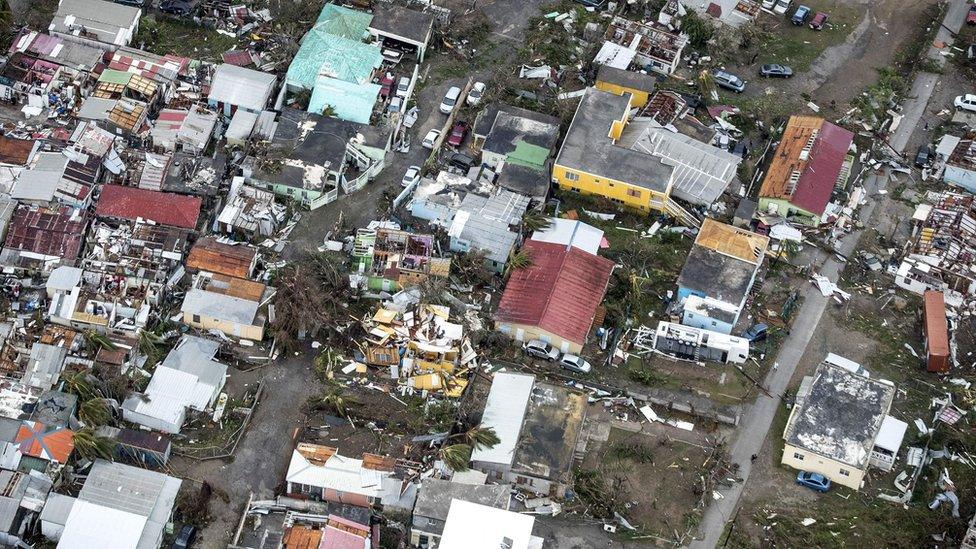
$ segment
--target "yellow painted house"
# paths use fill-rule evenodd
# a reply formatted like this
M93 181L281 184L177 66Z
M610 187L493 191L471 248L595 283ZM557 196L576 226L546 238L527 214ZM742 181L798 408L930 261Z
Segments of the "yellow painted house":
M633 71L619 69L608 65L601 65L596 78L595 87L600 90L609 92L619 96L629 92L632 96L631 108L640 108L647 104L653 92L656 79L654 76Z
M632 148L637 142L630 143L625 137L630 112L634 107L634 95L625 92L621 95L596 88L588 88L584 94L553 166L552 179L561 189L574 191L583 194L603 196L623 206L643 212L670 211L670 197L674 176L674 169L646 152Z

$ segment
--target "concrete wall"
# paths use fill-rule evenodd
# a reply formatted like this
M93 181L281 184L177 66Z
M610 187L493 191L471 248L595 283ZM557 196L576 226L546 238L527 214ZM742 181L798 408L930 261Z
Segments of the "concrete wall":
M832 482L857 490L861 487L865 471L833 460L786 443L781 463L795 469L822 474Z
M536 339L548 342L562 352L567 352L577 354L582 350L582 343L569 340L536 326L503 322L495 322L495 330L500 332L520 342L526 342L530 340Z
M725 334L731 334L733 328L732 324L719 320L710 317L684 308L681 323L681 324L702 329L713 331Z

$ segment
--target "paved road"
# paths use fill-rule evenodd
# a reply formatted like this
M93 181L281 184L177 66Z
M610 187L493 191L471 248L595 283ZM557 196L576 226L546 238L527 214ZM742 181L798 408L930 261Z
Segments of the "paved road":
M700 528L700 538L691 544L692 548L711 548L717 545L727 524L733 518L740 497L751 472L751 456L760 452L768 433L784 392L831 299L825 297L811 284L805 291L803 304L777 358L779 368L768 373L765 384L773 398L762 394L746 412L731 448L732 461L739 463L743 482L722 493L725 498L715 502L707 509ZM914 81L910 98L903 104L905 117L889 142L899 152L904 148L919 122L939 78L937 74L919 73ZM948 27L955 33L960 29L968 6L964 0L952 0L937 40L948 41L951 37ZM876 206L883 198L876 192L884 187L889 177L870 175L865 182L866 189L875 199L869 202L861 212L861 219L869 220ZM831 256L821 263L818 272L836 282L845 265ZM838 248L844 255L850 255L856 248L861 235L858 230L842 240ZM928 53L928 57L944 62L938 49L931 47Z
M914 81L909 96L914 99L905 103L902 113L904 116L898 129L889 140L889 144L898 152L904 152L913 130L919 124L931 96L941 75L919 71ZM959 32L964 22L969 5L965 0L951 0L944 20L938 31L935 42L951 43L953 35ZM931 45L927 53L927 57L937 62L941 67L946 61L940 50Z

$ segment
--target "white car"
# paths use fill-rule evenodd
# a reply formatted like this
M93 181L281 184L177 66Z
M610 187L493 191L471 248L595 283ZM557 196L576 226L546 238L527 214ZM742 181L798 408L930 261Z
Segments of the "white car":
M584 359L576 355L569 354L565 354L559 359L558 364L563 368L580 373L586 374L592 372L592 366Z
M953 103L956 109L971 111L976 113L976 95L972 94L966 94L964 95L958 96L954 99Z
M466 98L466 103L473 106L478 104L481 100L484 93L486 87L485 83L481 82L476 82L468 94Z
M436 129L431 129L425 136L422 142L422 146L427 149L433 149L436 141L441 135L441 131Z
M399 79L396 89L395 94L396 96L406 98L409 89L410 83L410 78L405 76Z
M777 0L776 4L773 10L775 14L783 15L787 12L789 8L792 3L792 0Z
M420 178L421 167L413 165L415 166L409 166L402 179L401 184L402 187L408 187L412 185L418 181Z
M440 112L444 114L450 114L454 109L457 104L461 91L459 87L454 86L449 89L445 95L439 107Z
M776 0L763 0L762 3L762 7L769 10L773 9L776 3Z

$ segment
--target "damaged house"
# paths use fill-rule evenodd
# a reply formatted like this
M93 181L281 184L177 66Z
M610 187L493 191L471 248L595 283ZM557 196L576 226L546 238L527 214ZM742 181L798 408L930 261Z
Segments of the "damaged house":
M449 275L451 259L434 257L434 239L432 235L410 233L402 230L384 228L370 229L366 228L357 230L352 253L353 261L353 271L350 275L350 282L354 288L361 288L366 290L391 292L419 285L429 276L445 277Z
M410 532L410 542L412 546L435 545L440 539L454 500L461 500L497 509L508 511L511 500L511 487L503 484L491 485L462 483L456 479L461 476L457 474L453 480L430 478L422 479L413 511Z
M549 190L548 173L550 169L550 160L555 150L559 135L559 120L554 117L503 104L492 104L479 114L473 129L473 142L476 149L480 147L482 154L482 164L497 173L496 184L503 188L529 197L536 203L544 202Z
M287 108L282 113L268 151L263 157L249 159L249 166L244 169L249 184L272 191L277 195L296 200L313 210L337 199L340 186L344 193L351 193L363 187L385 167L387 154L391 145L392 132L385 129Z
M789 221L814 227L820 224L834 190L845 187L849 179L854 160L850 152L854 134L819 117L807 116L791 116L783 133L759 191L759 211L783 217Z
M724 334L732 333L744 308L769 244L769 238L749 231L706 218L702 225L677 281L677 298L683 309L681 323L685 325Z
M472 193L466 195L457 209L448 230L451 252L468 252L477 250L485 253L485 265L493 272L501 274L519 239L518 227L529 205L529 197L503 189L499 189L494 193L488 196Z
M912 236L896 273L895 282L899 287L921 295L927 290L942 291L950 304L962 302L963 296L976 292L976 276L971 267L976 258L976 202L972 195L947 191L929 197L930 203L918 205L912 217L914 224Z
M563 497L572 484L571 471L574 460L573 455L586 413L586 395L564 387L536 381L536 376L518 373L499 372L494 375L481 422L481 426L493 428L501 441L492 448L478 446L471 454L471 468L487 473L489 481L510 483L541 496Z
M286 218L287 208L283 205L276 202L274 192L244 184L244 177L234 177L227 195L227 202L216 218L216 231L241 236L248 239L270 236L277 231Z
M271 74L229 64L220 64L216 69L212 77L210 88L207 98L208 104L211 109L221 113L228 120L232 119L239 110L257 115L265 109L274 93L278 79Z
M11 218L2 252L0 252L0 263L8 267L33 268L48 272L60 264L74 264L81 250L88 219L86 210L80 210L63 206L53 209L21 205L14 212Z
M123 46L128 46L138 31L142 10L138 8L102 0L60 0L52 21L49 26L49 32L66 40L77 42L106 51L114 51Z
M263 340L266 318L261 311L274 294L274 290L261 283L220 274L201 272L194 279L191 289L187 291L181 307L182 323L195 328L212 332L216 331L227 336L257 341Z
M872 453L895 394L895 386L887 381L869 379L834 362L825 361L818 366L813 375L804 379L797 393L795 402L783 434L785 444L781 463L799 470L820 473L831 481L859 491L872 458Z
M976 193L976 132L969 132L959 139L945 161L945 169L943 173L943 180L951 185L957 186L971 193Z
M619 16L614 16L606 31L604 44L596 58L602 60L610 58L611 62L605 63L620 69L626 69L633 64L638 70L651 71L667 76L673 74L680 64L682 53L688 42L688 36L674 32L657 22L643 23L632 21Z

